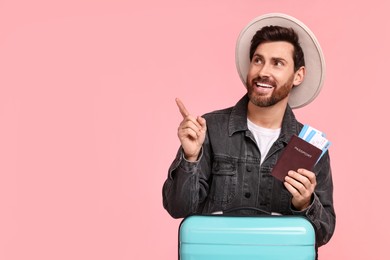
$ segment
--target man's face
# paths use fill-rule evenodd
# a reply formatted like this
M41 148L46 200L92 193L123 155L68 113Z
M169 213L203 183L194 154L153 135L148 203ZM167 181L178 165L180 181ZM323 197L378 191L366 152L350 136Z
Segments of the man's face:
M250 101L254 104L260 107L266 107L271 106L287 98L293 86L301 83L303 79L304 68L303 67L294 73L294 69L293 52L294 48L292 44L282 41L275 42L267 42L259 45L256 50L251 61L247 77L247 88Z

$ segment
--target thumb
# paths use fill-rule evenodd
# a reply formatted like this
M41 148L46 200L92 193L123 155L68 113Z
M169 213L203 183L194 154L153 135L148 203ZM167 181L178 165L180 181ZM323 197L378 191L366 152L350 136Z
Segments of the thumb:
M199 116L197 118L198 123L201 125L202 129L202 131L203 131L205 132L207 128L206 121L203 117Z

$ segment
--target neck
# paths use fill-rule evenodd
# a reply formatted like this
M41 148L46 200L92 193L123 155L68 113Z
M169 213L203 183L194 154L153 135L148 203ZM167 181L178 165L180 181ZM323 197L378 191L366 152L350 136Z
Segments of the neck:
M255 124L261 127L272 129L276 129L281 128L284 115L287 104L287 98L285 101L283 100L272 106L268 107L260 107L254 104L250 100L248 103L248 113L247 115L249 120Z

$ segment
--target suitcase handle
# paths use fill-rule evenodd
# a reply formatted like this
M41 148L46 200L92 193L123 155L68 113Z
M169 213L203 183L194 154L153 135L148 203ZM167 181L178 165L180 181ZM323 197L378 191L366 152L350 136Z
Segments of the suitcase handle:
M234 207L236 208L232 208L224 210L225 211L216 212L213 214L221 214L230 213L242 210L251 210L256 211L263 214L268 215L273 215L270 212L263 210L259 208L253 207Z

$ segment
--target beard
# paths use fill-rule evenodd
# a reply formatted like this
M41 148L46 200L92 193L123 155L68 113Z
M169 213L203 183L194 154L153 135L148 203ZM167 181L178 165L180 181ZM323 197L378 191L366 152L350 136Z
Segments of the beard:
M286 83L280 86L277 86L275 82L268 79L264 79L258 78L255 79L250 82L247 79L247 87L249 100L255 105L261 107L269 107L274 105L288 97L289 94L291 90L293 83L293 77L294 79L293 75ZM269 84L273 86L274 87L274 91L273 91L271 96L267 96L263 95L260 94L255 91L256 86L255 81Z

